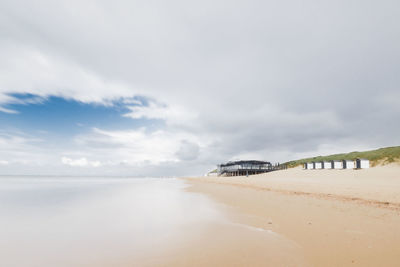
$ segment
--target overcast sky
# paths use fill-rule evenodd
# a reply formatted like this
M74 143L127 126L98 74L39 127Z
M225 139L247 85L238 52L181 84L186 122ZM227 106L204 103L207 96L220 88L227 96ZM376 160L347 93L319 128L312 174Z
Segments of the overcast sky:
M331 1L312 0L240 1L205 0L201 1L154 0L138 1L35 1L1 0L0 5L0 174L89 174L162 176L203 174L219 163L234 159L262 159L277 163L307 156L369 149L400 144L400 1L341 0Z

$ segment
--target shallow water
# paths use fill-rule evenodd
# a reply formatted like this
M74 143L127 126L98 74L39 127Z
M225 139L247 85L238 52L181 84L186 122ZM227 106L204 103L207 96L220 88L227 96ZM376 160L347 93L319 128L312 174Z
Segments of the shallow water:
M183 228L191 224L221 222L225 220L211 201L201 195L184 192L185 183L175 179L132 178L44 177L0 177L0 266L82 266L117 265L121 262L134 262L146 258L167 246L171 246L174 240L179 238Z

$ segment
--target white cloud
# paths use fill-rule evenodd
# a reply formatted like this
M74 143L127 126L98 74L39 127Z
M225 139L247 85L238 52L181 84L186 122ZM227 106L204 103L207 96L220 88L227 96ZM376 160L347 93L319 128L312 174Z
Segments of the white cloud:
M97 167L101 166L101 163L98 161L90 161L85 158L73 159L66 157L62 157L61 160L62 163L73 167L87 167L85 166Z
M1 161L0 165L2 165L1 173L16 174L33 174L31 168L38 168L37 171L46 168L53 168L52 151L47 149L47 144L40 139L22 132L7 132L1 129L0 134L0 157Z
M199 147L196 143L192 143L185 140L184 139L181 143L179 150L176 153L177 156L182 160L194 160L198 158L199 154Z
M142 101L132 98L125 98L124 100L123 98L123 103L128 105L130 104L141 105L143 104Z
M160 119L164 120L171 125L176 124L180 124L189 123L196 119L196 114L189 110L179 106L169 106L165 104L158 103L154 101L150 101L146 106L141 105L139 106L127 106L131 112L124 114L125 117L129 117L135 119L143 119L141 118L150 119Z
M0 106L0 112L2 112L12 114L18 114L18 111L17 111L10 109L5 108Z
M112 161L132 165L144 165L153 164L157 165L168 162L168 163L181 161L179 160L183 159L176 154L181 148L182 144L186 144L187 140L192 140L190 144L195 144L199 147L199 142L196 137L187 133L179 132L169 132L162 130L157 130L153 132L147 132L145 128L141 128L136 130L120 131L108 131L95 128L91 134L78 136L75 140L80 147L84 147L88 151L98 154L106 154Z
M14 44L0 43L0 56L5 59L0 62L0 105L12 103L22 104L37 103L44 100L47 96L58 96L79 101L86 103L101 103L108 106L112 100L124 97L132 97L135 95L131 87L123 83L110 80L106 80L99 76L94 72L75 63L65 58L42 51L29 46L18 44ZM20 100L7 95L8 93L35 94L37 97ZM7 108L1 107L1 112L15 112ZM12 59L8 56L13 55ZM17 78L23 76L23 79Z

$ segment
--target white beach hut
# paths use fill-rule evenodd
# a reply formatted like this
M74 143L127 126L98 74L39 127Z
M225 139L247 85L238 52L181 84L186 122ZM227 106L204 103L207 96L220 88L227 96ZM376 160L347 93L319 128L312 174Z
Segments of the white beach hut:
M324 161L323 164L323 168L326 169L332 169L332 162L330 161Z
M343 169L354 169L355 167L354 161L352 160L343 160Z
M313 168L313 163L311 162L307 162L306 165L307 165L307 169L313 169L314 167Z
M370 167L370 163L368 159L356 159L356 168L359 169L369 168Z
M343 164L342 161L337 160L333 160L331 164L332 164L332 168L335 169L341 169L343 168Z
M322 162L315 162L315 169L322 169Z

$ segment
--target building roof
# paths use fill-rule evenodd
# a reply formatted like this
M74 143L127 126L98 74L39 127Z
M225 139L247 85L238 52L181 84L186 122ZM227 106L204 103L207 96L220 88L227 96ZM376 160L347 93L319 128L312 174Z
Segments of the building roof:
M252 160L241 160L237 161L231 161L227 163L223 164L220 164L221 167L224 167L236 165L248 164L257 165L263 165L265 164L270 165L271 163L266 161Z

